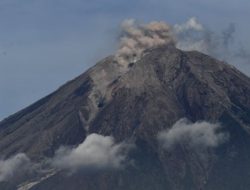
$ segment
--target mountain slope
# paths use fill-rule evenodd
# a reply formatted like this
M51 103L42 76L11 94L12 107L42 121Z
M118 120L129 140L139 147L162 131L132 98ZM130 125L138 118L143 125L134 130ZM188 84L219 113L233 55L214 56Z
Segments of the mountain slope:
M249 176L250 178L250 79L231 66L198 52L183 52L170 45L152 49L145 51L142 58L126 67L118 64L112 56L101 61L85 73L61 87L57 91L25 109L4 120L0 124L0 154L6 157L22 152L26 153L32 160L38 162L48 157L53 157L56 150L63 145L77 145L83 142L88 134L95 133L114 137L117 142L132 139L137 147L129 154L135 163L122 170L113 170L93 172L79 171L69 176L65 171L59 171L31 188L35 190L42 189L101 189L105 190L114 189L159 189L237 189L250 189ZM221 122L226 132L230 134L229 141L216 148L207 148L201 151L190 148L187 144L182 143L169 152L160 148L157 138L158 132L172 127L175 122L184 117L193 122L200 121Z

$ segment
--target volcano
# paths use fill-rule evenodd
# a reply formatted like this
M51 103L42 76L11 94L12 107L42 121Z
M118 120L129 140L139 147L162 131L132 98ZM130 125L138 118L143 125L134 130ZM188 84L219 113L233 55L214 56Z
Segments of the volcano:
M126 158L130 160L130 164L118 169L113 168L94 170L84 168L70 172L64 169L54 169L48 164L44 164L44 174L20 174L0 182L0 189L10 190L14 189L49 190L114 190L217 190L245 190L250 188L250 79L232 66L228 64L196 51L182 51L170 45L145 50L141 58L126 65L120 65L113 55L105 58L81 75L61 87L53 93L35 103L0 122L0 154L2 159L8 159L19 153L24 153L34 163L39 164L53 158L60 147L76 147L85 141L89 135L94 134L105 136L112 136L116 143L127 141L134 143ZM205 122L213 124L218 123L221 127L219 132L226 134L227 138L220 145L212 146L193 147L188 141L181 140L170 149L164 149L159 140L159 133L169 131L181 118L186 118L190 123Z

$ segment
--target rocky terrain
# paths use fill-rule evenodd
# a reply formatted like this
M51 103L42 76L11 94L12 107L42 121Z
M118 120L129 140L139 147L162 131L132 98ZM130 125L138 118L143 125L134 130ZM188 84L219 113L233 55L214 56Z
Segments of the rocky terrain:
M2 159L6 159L23 152L32 162L39 166L39 170L17 175L7 180L0 181L0 189L65 190L71 189L94 190L167 190L245 190L250 188L250 79L230 65L203 54L195 51L187 52L179 50L171 45L145 50L142 58L125 66L117 63L113 56L107 57L83 74L59 88L58 90L25 109L20 111L0 122L0 154ZM84 142L87 136L94 133L104 136L112 136L116 143L129 142L133 145L126 158L132 163L118 169L106 169L94 170L83 168L72 172L62 169L55 169L48 164L46 160L53 159L58 149L62 146L75 147ZM171 130L176 122L185 117L190 123L207 122L208 127L216 123L221 126L215 134L220 133L224 134L224 140L215 144L209 144L194 146L187 140L180 140L170 149L163 146L159 140L159 134L163 131ZM191 140L196 141L192 136Z

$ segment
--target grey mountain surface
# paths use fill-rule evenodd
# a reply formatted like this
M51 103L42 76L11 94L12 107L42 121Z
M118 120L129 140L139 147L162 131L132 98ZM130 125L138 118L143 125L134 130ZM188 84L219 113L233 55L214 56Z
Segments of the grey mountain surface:
M60 146L76 146L83 142L87 135L97 133L106 136L113 136L117 143L126 140L133 141L135 148L130 151L129 157L133 162L122 169L112 170L113 169L95 171L83 169L70 174L63 170L48 172L41 176L37 174L28 174L26 179L19 178L4 182L0 182L0 189L17 189L21 182L28 181L35 175L37 183L26 189L39 190L62 190L66 189L101 190L139 190L161 190L165 189L174 190L220 190L245 190L250 188L250 79L230 65L201 53L194 51L184 52L170 45L146 50L140 59L125 66L116 62L114 56L107 57L78 77L62 86L55 92L0 122L0 158L8 158L19 153L25 153L33 162L38 163L53 157ZM192 122L205 121L213 123L218 122L223 126L222 131L229 135L228 141L215 148L207 147L200 149L195 149L182 142L170 150L164 150L157 140L157 135L163 130L171 128L175 122L182 118L186 118Z

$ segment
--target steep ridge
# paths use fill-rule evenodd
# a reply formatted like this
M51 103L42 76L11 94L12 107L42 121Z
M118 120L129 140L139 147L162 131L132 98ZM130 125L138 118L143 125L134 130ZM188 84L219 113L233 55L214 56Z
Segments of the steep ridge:
M250 170L250 79L231 66L225 63L198 52L186 52L176 49L173 45L146 50L140 60L130 63L127 68L118 64L112 56L106 58L80 76L64 85L55 92L34 104L2 121L0 125L0 153L5 159L20 152L26 153L32 161L39 162L54 155L56 150L62 145L73 146L82 143L88 134L96 133L106 136L113 136L116 141L130 140L134 142L136 146L129 154L134 163L122 170L113 170L93 172L79 171L69 175L65 171L60 171L32 187L33 190L46 189L100 189L104 190L115 189L123 190L128 189L179 189L223 189L240 189L244 190L250 188L249 178ZM193 149L185 143L181 143L172 150L161 149L157 140L158 133L172 127L174 123L182 118L188 118L191 122L204 121L213 123L220 122L225 132L229 134L229 140L217 148Z

